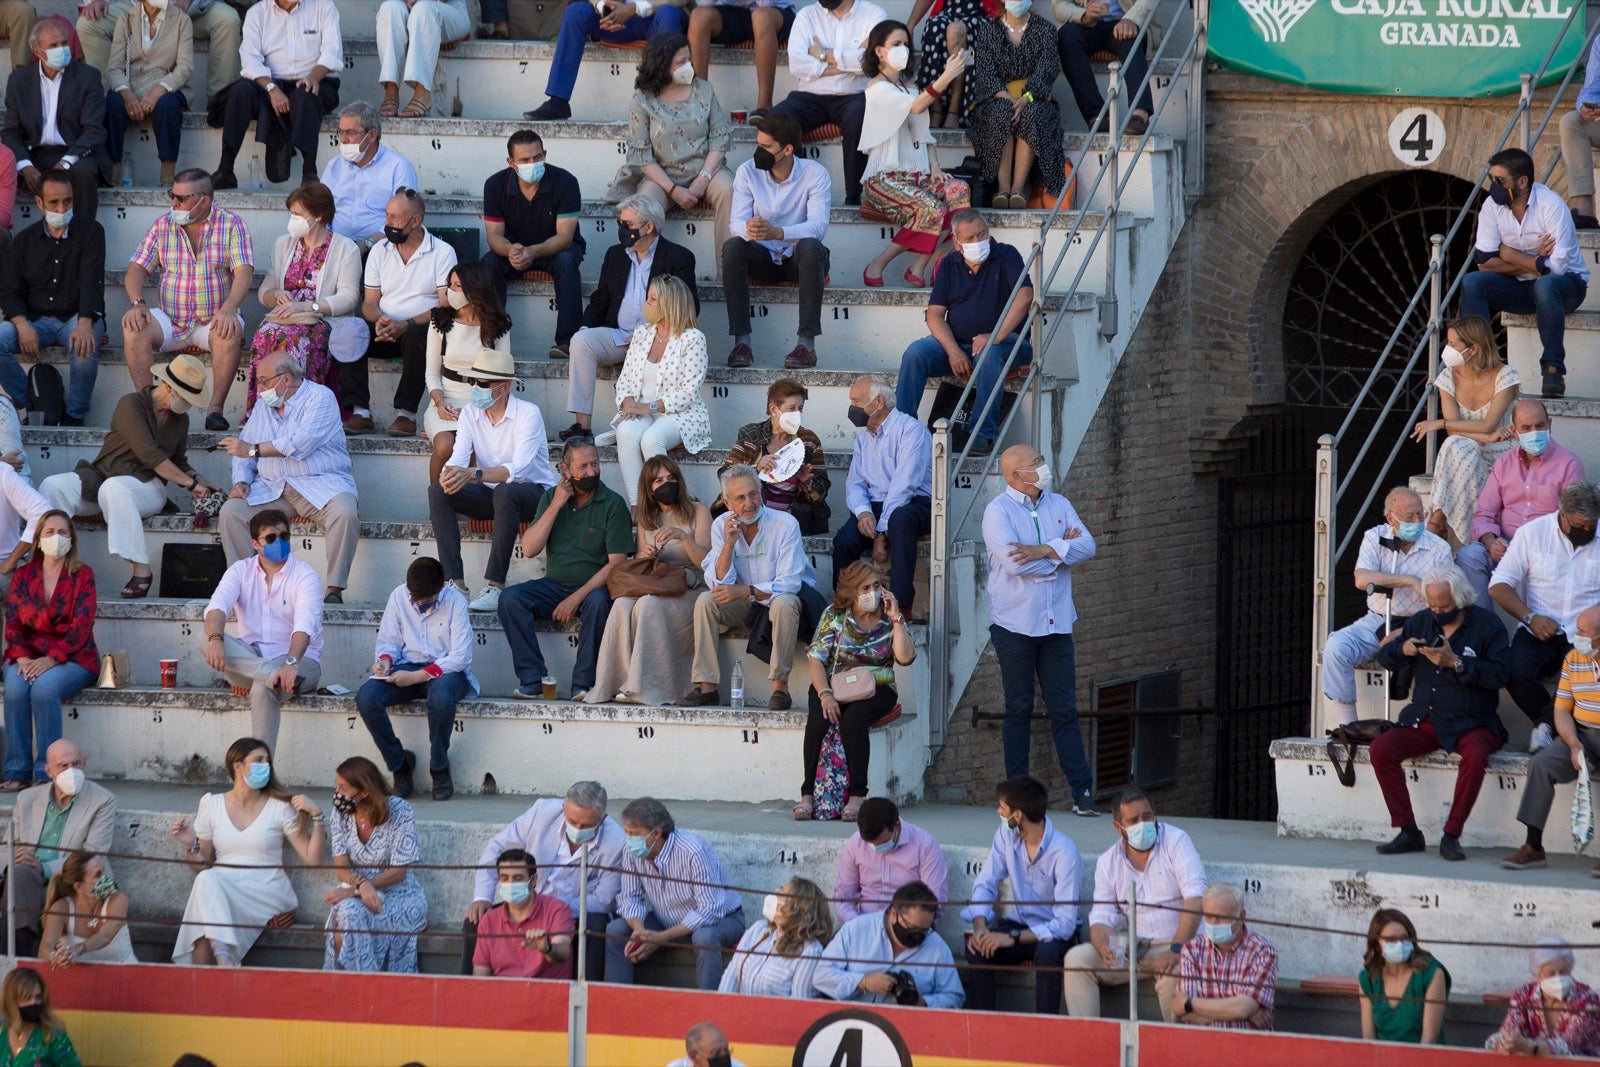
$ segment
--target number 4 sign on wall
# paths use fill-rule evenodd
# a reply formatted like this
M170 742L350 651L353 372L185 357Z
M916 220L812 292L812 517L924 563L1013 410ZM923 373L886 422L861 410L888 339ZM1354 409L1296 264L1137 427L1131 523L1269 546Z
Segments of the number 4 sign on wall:
M1388 128L1388 138L1391 151L1405 166L1418 167L1433 163L1442 154L1446 144L1446 130L1438 114L1427 108L1416 107L1403 110L1393 119Z

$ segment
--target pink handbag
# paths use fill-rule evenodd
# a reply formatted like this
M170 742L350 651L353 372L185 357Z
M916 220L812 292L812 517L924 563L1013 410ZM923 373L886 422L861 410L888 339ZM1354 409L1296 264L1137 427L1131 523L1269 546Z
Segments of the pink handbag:
M865 667L859 666L831 673L829 683L834 699L842 705L870 698L875 694L877 686L875 677L871 670ZM838 639L842 637L843 623L842 617L836 624L836 641L834 649L835 662L838 656Z

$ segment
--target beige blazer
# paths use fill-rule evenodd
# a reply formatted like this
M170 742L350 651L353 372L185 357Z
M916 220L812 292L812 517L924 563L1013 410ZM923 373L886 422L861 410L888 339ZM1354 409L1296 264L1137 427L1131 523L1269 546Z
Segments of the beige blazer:
M168 92L182 92L189 102L194 102L194 93L189 83L194 69L192 23L187 13L170 5L162 17L155 37L146 48L140 22L144 17L142 4L136 3L115 22L111 52L102 78L107 91L118 92L128 88L138 97L159 81Z
M100 853L108 852L112 846L116 820L116 799L114 794L91 780L86 779L69 812L59 847L66 852L81 848ZM54 786L49 782L33 786L18 793L12 816L13 840L19 844L36 843L42 831L46 804L54 802L49 795ZM104 857L107 873L112 869L111 859Z
M1081 23L1086 13L1086 7L1083 3L1070 0L1053 0L1052 9L1057 24ZM1125 0L1122 5L1127 19L1142 28L1157 8L1157 0L1134 0L1130 3ZM1153 27L1151 34L1147 35L1147 41L1155 37L1155 31Z

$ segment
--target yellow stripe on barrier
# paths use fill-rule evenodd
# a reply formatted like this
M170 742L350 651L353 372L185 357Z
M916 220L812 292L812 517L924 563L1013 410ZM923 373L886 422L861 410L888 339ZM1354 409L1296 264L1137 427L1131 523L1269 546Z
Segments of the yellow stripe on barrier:
M594 1065L655 1065L668 1063L684 1055L684 1041L595 1034L591 1026L588 1047L589 1064ZM946 1057L919 1053L914 1056L915 1067L1061 1067L1071 1061L1059 1059L1028 1061L974 1060L970 1057ZM749 1067L792 1067L794 1054L793 1046L757 1045L736 1042L732 1047L733 1057Z

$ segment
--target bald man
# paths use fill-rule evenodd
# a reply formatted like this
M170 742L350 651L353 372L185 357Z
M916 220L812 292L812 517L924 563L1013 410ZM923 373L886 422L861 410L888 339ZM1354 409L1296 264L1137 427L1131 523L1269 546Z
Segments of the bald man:
M1385 498L1384 522L1368 529L1363 537L1354 572L1354 585L1367 594L1367 612L1360 620L1330 635L1322 655L1322 690L1341 724L1357 720L1355 670L1375 654L1383 637L1385 609L1389 610L1391 628L1398 629L1408 617L1425 607L1422 577L1431 571L1452 565L1449 544L1426 529L1426 514L1419 494L1403 486L1392 489ZM1378 588L1368 592L1369 584Z
M711 1022L701 1022L690 1028L685 1037L686 1055L670 1062L666 1067L746 1067L743 1063L732 1058L728 1041L722 1030Z
M1072 596L1073 567L1094 557L1097 544L1066 497L1053 491L1053 474L1039 450L1022 443L1006 449L999 458L1006 489L986 506L982 525L988 560L990 634L1001 672L1005 704L1002 737L1007 780L1028 776L1036 677L1044 699L1058 762L1072 789L1076 815L1099 815L1093 799L1093 776L1085 754L1077 713L1073 626L1077 615Z

